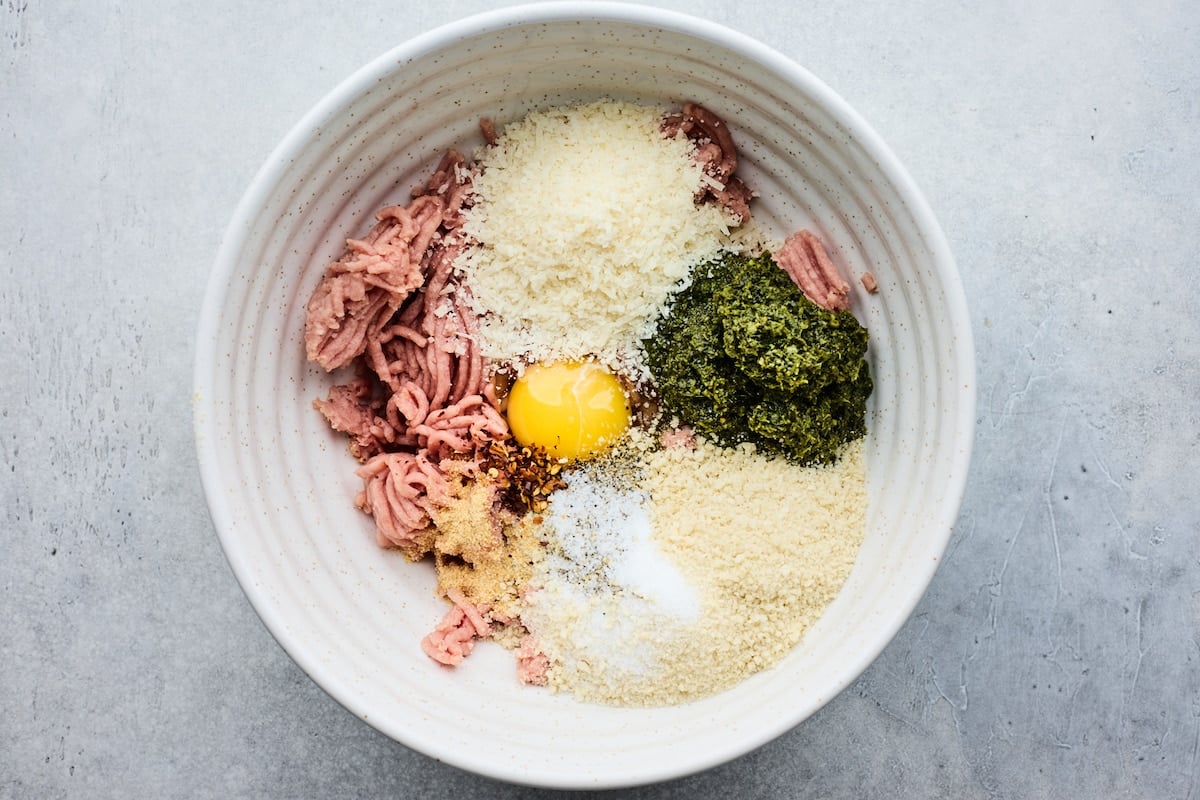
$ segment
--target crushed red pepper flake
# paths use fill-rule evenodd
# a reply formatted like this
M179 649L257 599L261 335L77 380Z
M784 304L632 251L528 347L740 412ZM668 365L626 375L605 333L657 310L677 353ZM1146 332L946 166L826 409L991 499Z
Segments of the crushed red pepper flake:
M503 506L519 516L529 511L540 513L546 509L549 495L567 485L561 474L567 461L549 455L544 449L532 446L523 446L511 438L505 440L490 442L479 455L480 468L500 489Z

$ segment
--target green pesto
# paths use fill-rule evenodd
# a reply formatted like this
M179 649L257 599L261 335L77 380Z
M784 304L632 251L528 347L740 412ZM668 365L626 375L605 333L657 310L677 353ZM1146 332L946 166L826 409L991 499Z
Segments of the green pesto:
M809 300L767 254L752 258L728 253L697 269L691 286L675 295L654 336L643 342L663 409L706 438L726 446L752 441L763 452L782 455L799 464L833 463L841 446L865 434L865 408L873 386L865 356L869 335L849 311L829 312Z

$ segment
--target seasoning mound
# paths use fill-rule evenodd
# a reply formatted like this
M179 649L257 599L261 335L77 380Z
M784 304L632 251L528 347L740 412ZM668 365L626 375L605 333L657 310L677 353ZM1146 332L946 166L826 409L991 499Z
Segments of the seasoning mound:
M598 523L573 526L577 552L590 547L612 561L642 558L657 565L631 584L594 575L589 580L563 580L548 571L549 556L534 576L547 583L527 618L532 628L554 631L554 637L539 640L550 660L550 687L568 689L581 700L621 706L655 706L681 703L719 692L774 664L792 650L838 592L853 566L865 525L865 466L862 439L845 446L835 465L804 468L758 453L752 445L728 449L700 439L686 445L639 453L642 501L616 493L594 501ZM700 603L693 608L680 600L679 579ZM641 525L651 535L639 541L635 533Z
M574 475L567 489L554 494L544 522L552 545L531 579L534 589L524 618L550 662L549 683L552 689L568 690L584 701L609 702L630 684L645 684L661 672L662 653L672 647L674 636L700 617L701 596L656 543L643 491L601 468Z

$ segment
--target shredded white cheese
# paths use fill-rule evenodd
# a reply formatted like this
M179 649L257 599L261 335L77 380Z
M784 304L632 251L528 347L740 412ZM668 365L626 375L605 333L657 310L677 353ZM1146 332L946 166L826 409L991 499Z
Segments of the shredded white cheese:
M505 129L496 144L476 154L482 173L474 180L475 203L466 213L465 231L479 243L462 254L458 266L466 272L476 311L482 315L483 355L498 361L526 363L592 357L635 378L642 373L639 341L652 333L656 317L670 293L684 283L691 267L716 255L722 249L737 249L730 239L731 216L716 204L697 205L694 199L706 176L692 155L694 147L682 133L671 139L661 134L662 110L621 102L604 101L530 114Z

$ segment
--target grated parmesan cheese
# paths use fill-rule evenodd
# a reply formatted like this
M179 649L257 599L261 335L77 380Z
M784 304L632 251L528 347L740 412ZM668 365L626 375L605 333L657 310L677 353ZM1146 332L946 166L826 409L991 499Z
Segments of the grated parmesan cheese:
M496 143L476 155L482 172L474 181L474 204L466 213L464 229L479 245L466 249L456 265L466 273L476 311L483 316L481 328L484 355L497 361L526 363L592 357L635 378L645 376L638 342L652 333L657 315L670 293L684 283L692 266L706 261L723 249L736 249L729 236L734 220L719 205L694 203L704 175L684 134L668 139L661 133L662 110L628 103L605 101L533 113L506 128Z

